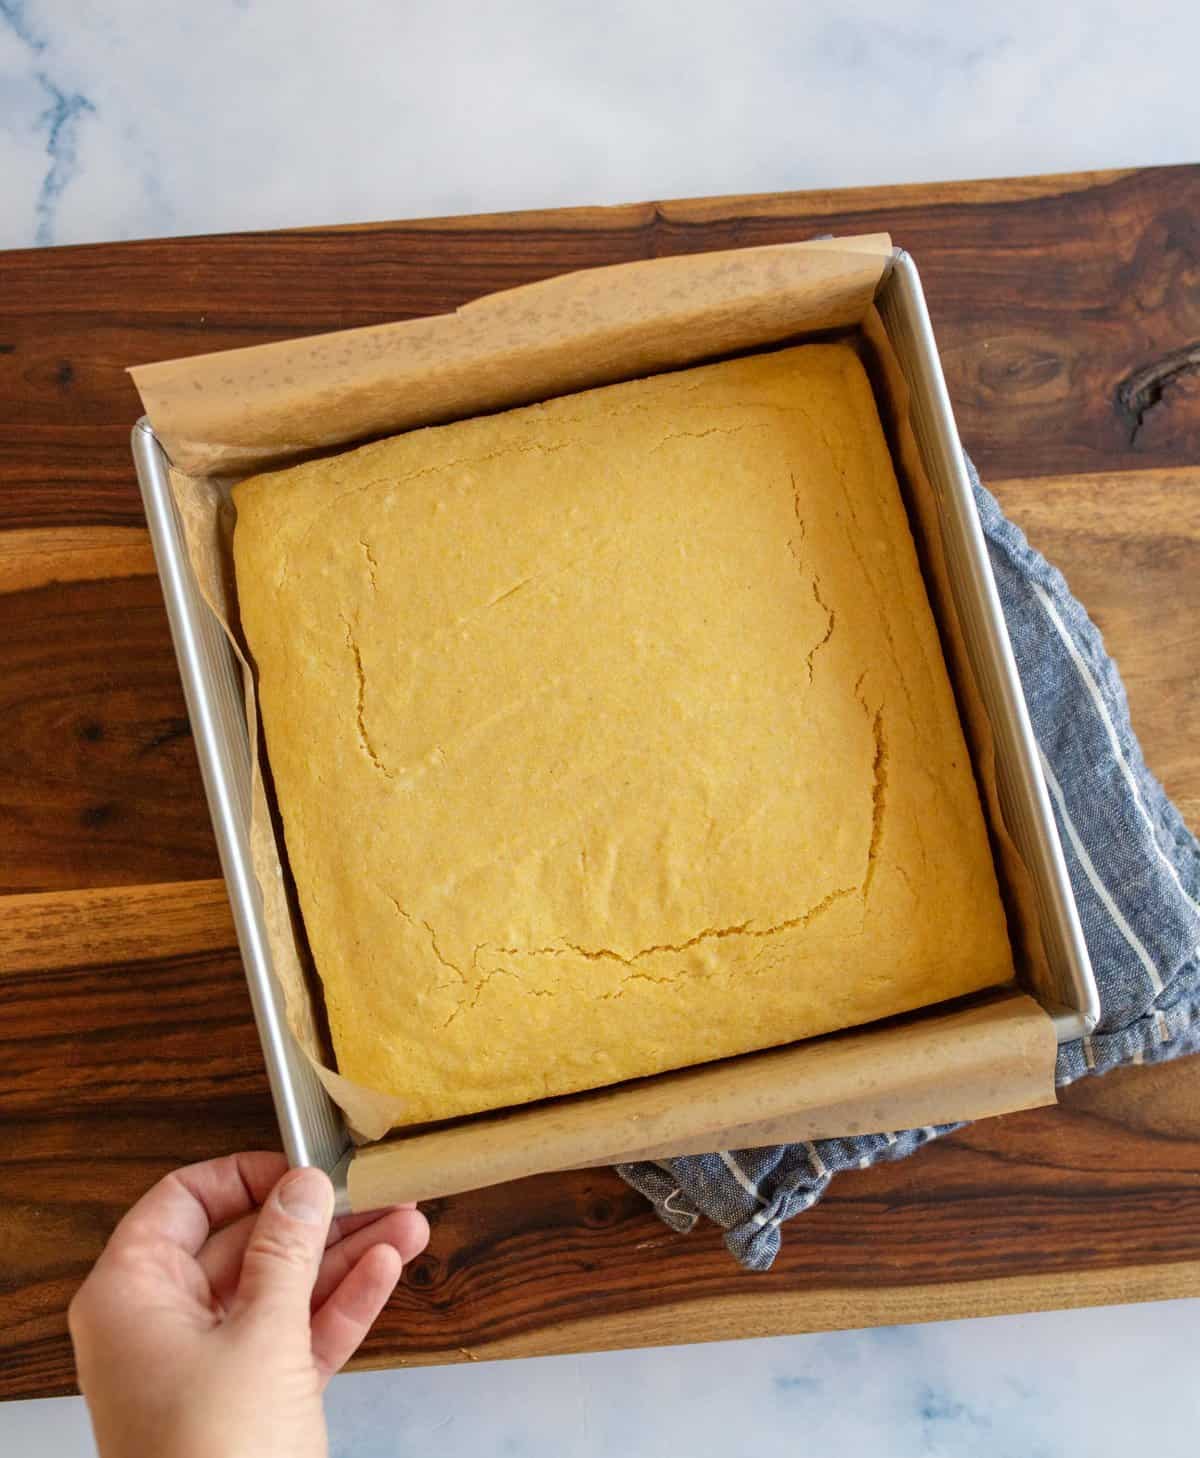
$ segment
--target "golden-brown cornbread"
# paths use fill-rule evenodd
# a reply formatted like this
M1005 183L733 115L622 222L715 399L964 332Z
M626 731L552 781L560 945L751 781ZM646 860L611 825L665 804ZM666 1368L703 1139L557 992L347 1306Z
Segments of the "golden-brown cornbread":
M406 435L239 485L235 553L242 623L256 662L266 738L294 876L343 1074L406 1099L411 1123L578 1090L851 1026L1007 980L1013 967L977 790L868 378L849 344L810 345L642 380Z

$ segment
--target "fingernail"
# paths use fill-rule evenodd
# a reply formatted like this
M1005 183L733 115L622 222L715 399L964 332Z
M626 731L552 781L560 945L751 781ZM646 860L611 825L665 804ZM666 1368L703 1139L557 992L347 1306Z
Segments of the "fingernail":
M280 1207L291 1218L304 1223L319 1224L328 1220L330 1203L330 1181L322 1171L312 1168L302 1168L293 1172L282 1181L277 1191L276 1198Z

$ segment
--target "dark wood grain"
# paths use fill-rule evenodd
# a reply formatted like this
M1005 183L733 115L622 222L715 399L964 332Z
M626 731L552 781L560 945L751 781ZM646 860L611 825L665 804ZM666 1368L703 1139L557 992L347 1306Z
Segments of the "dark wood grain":
M486 291L590 264L887 227L921 265L965 439L1009 510L1076 585L1121 662L1148 757L1195 826L1200 817L1200 370L1200 168L689 202L0 255L0 889L0 1203L0 1396L42 1395L72 1386L64 1307L118 1216L156 1177L179 1162L278 1143L127 450L137 400L122 370L130 363L449 309ZM765 1277L740 1274L712 1229L676 1237L608 1170L543 1177L436 1203L432 1247L414 1263L359 1360L377 1365L669 1341L1200 1292L1200 1060L1083 1083L1065 1093L1063 1107L976 1125L908 1162L838 1179Z
M12 896L0 901L0 1137L0 1313L0 1390L6 1397L62 1390L70 1383L70 1357L65 1342L65 1304L132 1194L176 1163L216 1154L231 1140L240 1147L274 1147L279 1142L244 980L227 913L214 898L212 882L175 889L173 909L151 892L107 893L101 909L94 893L45 897Z
M8 593L0 586L0 723L0 893L208 877L220 874L157 578L138 575L111 579L56 582Z
M1148 761L1193 828L1200 828L1200 568L1200 466L1190 468L996 481L991 483L1004 508L1049 559L1059 565L1087 608L1120 666L1137 732Z
M307 231L17 252L0 256L0 525L134 524L141 518L129 466L127 431L138 405L124 368L131 364L449 310L479 295L570 269L664 255L788 241L833 232L887 230L919 260L965 440L987 475L1018 476L1187 463L1200 454L1200 400L1196 364L1183 357L1200 342L1200 169L1170 168L1091 176L691 201Z

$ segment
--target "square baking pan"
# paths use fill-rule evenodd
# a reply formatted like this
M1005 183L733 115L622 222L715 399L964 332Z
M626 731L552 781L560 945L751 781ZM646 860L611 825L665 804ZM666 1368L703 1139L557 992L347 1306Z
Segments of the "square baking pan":
M954 603L995 742L998 791L1005 823L1032 876L1048 969L1037 985L1023 985L1053 1019L1059 1043L1091 1032L1099 1017L1099 999L962 451L916 266L906 252L894 249L873 300L909 387L912 430L933 492ZM274 976L260 893L249 855L251 760L239 666L221 625L200 595L167 477L169 461L146 417L133 429L132 448L212 819L285 1150L291 1164L317 1164L333 1174L341 1209L348 1208L344 1177L352 1144L343 1118L288 1030L281 991Z

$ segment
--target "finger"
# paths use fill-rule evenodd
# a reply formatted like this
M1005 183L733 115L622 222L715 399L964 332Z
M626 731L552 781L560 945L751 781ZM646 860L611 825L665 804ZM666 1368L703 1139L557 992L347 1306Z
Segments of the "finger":
M315 1167L292 1170L277 1184L263 1206L246 1241L240 1275L231 1308L231 1317L251 1313L278 1319L287 1328L307 1322L310 1299L333 1214L334 1190L328 1175Z
M378 1232L364 1244L355 1245L351 1260L337 1262L338 1280L370 1243L393 1243L406 1261L419 1253L428 1237L428 1226L423 1217L413 1218L416 1208L409 1204L389 1211L341 1216L333 1221L326 1239L326 1250L313 1298L318 1304L337 1281L330 1282L326 1273L333 1255L348 1239L369 1228L377 1228ZM257 1216L247 1215L212 1235L197 1256L197 1262L207 1279L213 1295L222 1307L228 1307L236 1291L244 1253Z
M332 1293L312 1320L312 1348L313 1358L323 1381L327 1381L355 1352L392 1293L400 1276L403 1264L397 1251L390 1245L376 1245L366 1252Z
M321 1307L357 1264L374 1246L386 1245L394 1249L404 1264L413 1259L428 1245L429 1225L423 1214L413 1208L401 1208L377 1216L367 1225L351 1233L327 1249L319 1270L312 1297L314 1311Z
M117 1226L109 1242L110 1248L165 1240L191 1254L198 1252L212 1229L255 1209L287 1168L286 1159L281 1153L262 1151L230 1155L170 1172L136 1203Z

